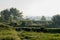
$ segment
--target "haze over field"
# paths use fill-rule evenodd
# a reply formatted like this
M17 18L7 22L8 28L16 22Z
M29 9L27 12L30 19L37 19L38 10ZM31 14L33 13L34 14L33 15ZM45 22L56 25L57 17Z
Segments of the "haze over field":
M42 15L47 16L52 16L56 14L60 14L60 0L0 0L0 10L2 10L8 8L14 7L20 10L21 11L23 11L23 15L26 16L44 16Z

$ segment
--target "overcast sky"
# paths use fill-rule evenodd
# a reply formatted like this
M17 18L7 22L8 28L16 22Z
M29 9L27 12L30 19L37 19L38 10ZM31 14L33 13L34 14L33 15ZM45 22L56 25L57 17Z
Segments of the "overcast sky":
M60 14L60 0L0 0L0 10L2 10L8 8L14 7L20 10L21 11L23 11L23 15L26 16L44 16L42 15L47 16L52 16L56 14Z

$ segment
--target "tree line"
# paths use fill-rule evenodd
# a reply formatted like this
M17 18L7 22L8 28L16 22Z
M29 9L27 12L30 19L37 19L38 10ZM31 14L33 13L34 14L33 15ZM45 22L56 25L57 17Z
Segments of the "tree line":
M1 17L0 18L0 22L12 23L13 22L19 23L22 19L22 12L18 12L20 11L15 8L11 8L9 9L5 9L0 12Z
M52 27L59 27L60 25L60 15L57 14L57 15L52 16L51 20L49 21L46 20L45 16L42 16L41 19L43 21L36 21L28 19L25 20L23 17L22 13L23 15L23 13L16 8L11 8L9 9L5 9L1 11L0 12L0 22L8 24L14 26L18 25L21 26L39 26L43 25L41 26Z

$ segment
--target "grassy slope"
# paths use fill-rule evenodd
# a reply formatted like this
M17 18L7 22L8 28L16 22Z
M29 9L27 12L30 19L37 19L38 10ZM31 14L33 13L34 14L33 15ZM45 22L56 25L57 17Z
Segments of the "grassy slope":
M2 24L0 24L0 40L19 40L21 39L17 36L17 32L11 28L10 27L10 26Z
M29 40L60 40L60 34L56 33L57 34L51 33L44 33L40 32L42 33L32 32L24 32L26 31L20 33L21 35L21 39L26 40L24 39Z

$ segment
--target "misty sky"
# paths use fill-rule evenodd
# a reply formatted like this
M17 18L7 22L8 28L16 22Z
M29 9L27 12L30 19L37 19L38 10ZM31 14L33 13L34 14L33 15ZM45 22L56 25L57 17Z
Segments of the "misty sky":
M0 11L4 9L13 7L19 9L21 11L23 11L23 15L26 16L44 16L42 15L47 16L52 16L56 14L60 14L60 0L0 0Z

